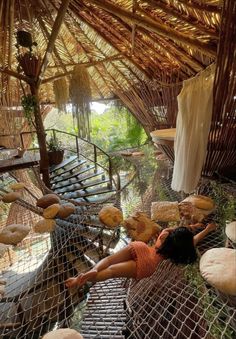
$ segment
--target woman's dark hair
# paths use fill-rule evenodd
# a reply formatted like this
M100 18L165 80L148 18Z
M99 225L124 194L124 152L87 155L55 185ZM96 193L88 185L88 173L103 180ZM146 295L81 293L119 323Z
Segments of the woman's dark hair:
M193 235L191 231L185 227L178 227L169 234L162 245L158 250L157 248L157 253L161 255L166 259L170 259L173 263L178 264L190 264L196 261L197 257L196 250L194 246Z

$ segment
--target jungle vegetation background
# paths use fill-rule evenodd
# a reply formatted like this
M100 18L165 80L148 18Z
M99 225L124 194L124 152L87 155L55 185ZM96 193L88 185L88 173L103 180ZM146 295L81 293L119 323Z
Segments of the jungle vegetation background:
M138 147L147 141L147 136L143 128L139 123L125 107L120 106L116 106L113 104L107 104L103 113L97 111L93 109L91 111L91 142L92 142L101 148L107 153L119 150ZM72 116L70 109L68 107L68 113L60 112L56 109L52 110L45 119L44 124L46 129L54 128L71 133L77 134L77 125Z

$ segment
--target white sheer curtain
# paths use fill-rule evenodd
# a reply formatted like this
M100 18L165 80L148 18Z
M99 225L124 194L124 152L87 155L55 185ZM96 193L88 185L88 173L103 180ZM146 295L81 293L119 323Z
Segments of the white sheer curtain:
M212 114L213 94L213 86L215 70L215 65L211 65L206 69L193 78L184 81L182 90L178 97L178 112L176 126L175 151L175 159L172 183L172 189L179 191L183 191L186 193L191 193L196 187L200 178L202 169L206 156L208 136L210 128Z

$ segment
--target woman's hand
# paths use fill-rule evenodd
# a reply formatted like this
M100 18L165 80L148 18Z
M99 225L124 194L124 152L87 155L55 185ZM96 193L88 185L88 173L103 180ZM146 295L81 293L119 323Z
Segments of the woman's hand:
M217 226L215 223L211 223L207 224L206 228L209 232L212 231L216 230Z
M72 288L76 286L77 286L77 277L73 278L70 278L65 281L65 284L67 288Z
M88 272L79 274L78 276L74 278L70 278L65 281L65 283L66 287L71 288L76 286L80 287L84 285L88 281L93 281L95 278L97 274L97 270L95 269L93 269L89 271Z

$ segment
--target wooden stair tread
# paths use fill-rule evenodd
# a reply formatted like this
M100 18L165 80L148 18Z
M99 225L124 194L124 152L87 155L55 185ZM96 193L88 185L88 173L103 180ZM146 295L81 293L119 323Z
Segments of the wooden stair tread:
M76 184L72 184L68 186L65 186L63 190L61 191L60 192L60 188L55 189L55 192L61 194L61 193L65 193L69 191L71 192L74 191L83 190L88 188L91 187L97 186L97 185L109 183L109 179L105 179L107 180L99 180L93 181L85 185L82 185L78 183Z
M60 186L51 188L54 189L61 187L65 187L76 183L80 183L91 178L95 177L104 173L102 170L101 172L97 172L92 174L90 174L84 177L79 178L78 179L76 174L73 175L68 179L65 179L60 182L57 183L58 184L60 183ZM74 180L74 182L71 181ZM56 183L55 184L52 185L55 185ZM68 181L69 180L69 183Z
M63 176L64 174L72 171L77 168L86 163L86 160L81 160L77 159L76 163L75 160L68 164L71 164L72 166L68 168L67 169L67 165L63 167L66 167L65 171L61 172L63 173L57 174L57 173L52 176L50 176L50 180L52 180L57 177Z
M98 195L112 193L116 191L113 187L113 189L105 189L102 187L103 188L96 189L92 191L88 192L76 192L79 194L78 198L89 197L94 195Z
M64 167L70 163L71 163L77 159L77 155L73 156L72 156L64 160L63 161L63 162L57 165L53 166L50 167L50 173L51 173L60 169Z
M80 175L85 173L95 168L95 165L89 165L89 166L82 170L73 174L74 175L70 175L63 178L61 178L58 180L52 182L52 184L56 184L65 181L63 180L68 180L72 178L80 176Z
M105 198L101 196L99 197L91 197L93 198L88 197L87 200L88 202L96 204L103 203L104 199ZM110 200L106 200L106 203L115 203L116 201L116 197L114 197L113 195L108 199ZM76 200L77 202L77 199Z

